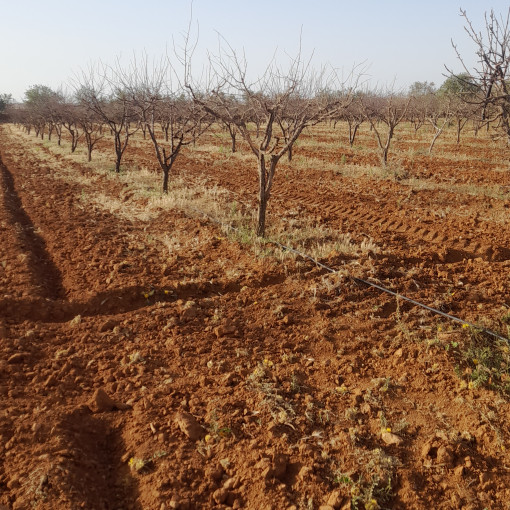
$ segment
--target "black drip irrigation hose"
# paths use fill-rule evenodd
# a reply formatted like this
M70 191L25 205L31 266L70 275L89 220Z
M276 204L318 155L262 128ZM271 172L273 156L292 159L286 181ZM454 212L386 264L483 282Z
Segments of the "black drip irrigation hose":
M400 299L422 308L450 320L484 333L492 337L510 344L510 339L502 336L494 331L481 327L457 317L439 310L382 286L372 282L356 277L348 275L348 277L357 283L371 287ZM269 239L262 240L268 244L272 244L277 246L284 251L287 251L310 261L319 267L331 273L337 273L337 270L323 264L309 255L301 252L291 247L285 245L277 241ZM240 232L239 229L231 225L224 223L208 214L191 206L189 209L209 219L210 221L235 232Z

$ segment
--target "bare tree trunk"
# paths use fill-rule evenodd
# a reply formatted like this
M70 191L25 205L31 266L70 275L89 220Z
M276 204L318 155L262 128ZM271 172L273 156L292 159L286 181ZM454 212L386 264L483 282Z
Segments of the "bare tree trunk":
M122 156L122 154L117 151L116 154L116 158L115 171L116 173L120 173L120 168Z
M381 161L383 166L387 166L388 154L389 148L389 144L386 144L382 150Z
M56 128L56 129L58 140L57 139L58 146L61 146L62 132L62 125L61 125L57 127Z
M432 140L428 151L429 155L432 153L435 143L441 134L443 130L443 128L439 128L441 129L436 129L436 132Z
M260 191L259 196L258 219L256 233L257 237L264 237L265 235L266 214L267 208L268 198L262 189Z
M116 173L120 173L120 167L123 153L121 140L120 139L120 133L115 132L115 148L116 158L115 171Z
M266 162L265 153L259 153L259 196L258 219L256 233L258 237L265 237L266 217L267 207L271 192L274 176L278 162L283 153L276 155L272 155L269 163ZM267 164L269 164L269 170L266 168Z
M350 147L353 147L358 129L359 128L359 124L355 124L352 128L350 123L349 126L349 141Z
M442 124L440 126L438 123L438 119L428 119L428 120L434 129L435 133L432 140L428 150L429 156L432 152L435 144L437 140L442 133L445 127L449 122L450 118L448 115L446 115Z
M387 166L388 156L390 145L394 134L394 130L391 126L388 131L386 142L385 143L383 147L381 143L381 147L382 153L381 159L382 163L383 166Z
M167 194L168 192L169 177L170 169L169 167L165 167L167 168L163 168L164 179L163 180L163 193Z

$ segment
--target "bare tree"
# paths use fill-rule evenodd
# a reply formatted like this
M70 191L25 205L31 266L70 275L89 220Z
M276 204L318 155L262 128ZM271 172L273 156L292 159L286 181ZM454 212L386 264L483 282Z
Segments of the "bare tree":
M78 114L78 105L74 103L70 100L67 100L63 107L62 118L62 123L63 127L67 130L71 138L71 152L74 153L77 147L80 138L82 134L79 129Z
M206 111L197 103L190 98L187 89L181 86L169 63L163 61L150 66L147 57L143 57L141 61L133 60L129 71L121 68L116 69L117 80L121 83L131 107L138 117L140 122L146 129L152 141L158 163L163 173L163 192L167 194L170 172L182 148L194 142L210 125ZM164 141L158 135L159 131L156 127L160 123L165 135Z
M237 151L237 136L239 131L237 127L236 123L229 118L219 119L221 123L229 134L231 141L231 152L234 153ZM229 101L232 103L230 107L230 111L234 112L235 108L243 108L243 105L239 105L235 97L226 97L225 101ZM235 117L235 115L232 116Z
M119 85L111 68L103 65L95 69L91 68L88 72L83 72L78 80L77 89L82 104L96 114L101 121L109 127L114 139L114 148L116 157L115 164L115 171L119 174L122 158L128 145L129 140L139 129L137 118L127 93Z
M437 140L443 132L445 127L450 123L453 114L451 106L452 102L452 98L447 96L442 97L435 94L429 98L430 103L426 117L426 121L431 125L434 131L433 137L429 146L428 153L431 154Z
M387 166L389 148L394 135L395 129L405 118L409 106L412 99L404 96L395 94L391 92L381 94L376 94L359 96L358 100L366 119L371 125L381 152L381 162L383 166Z
M291 151L294 144L305 128L324 120L335 111L346 106L350 100L349 92L333 102L319 95L320 91L328 89L327 85L336 78L335 74L326 76L325 70L315 73L310 67L310 62L303 61L300 52L296 58L291 60L287 69L283 70L275 64L274 60L259 79L249 82L246 57L242 57L228 45L226 50L220 50L219 56L211 58L209 80L204 90L192 83L187 73L187 86L196 102L219 121L235 125L240 135L247 144L257 160L257 168L259 188L258 195L258 218L256 232L257 236L264 236L266 227L266 214L277 167L280 159ZM233 103L230 99L233 95L237 99Z
M483 31L477 31L467 15L466 11L461 9L461 14L465 20L465 30L476 47L477 63L473 69L468 69L456 45L452 43L464 70L464 78L448 69L450 75L465 81L474 87L474 91L465 99L467 103L480 107L482 120L488 120L496 129L500 136L504 136L510 145L510 88L509 84L510 60L510 7L505 17L496 14L493 10L485 14L485 25Z
M416 134L421 127L427 122L427 118L431 115L437 105L435 94L435 84L432 82L422 82L416 81L409 87L408 96L413 98L409 106L407 116L410 121L413 125Z
M487 124L490 120L482 120L482 112L479 100L477 98L479 91L478 87L468 73L460 73L462 74L449 76L441 86L438 91L438 96L443 100L448 100L452 119L456 128L456 144L460 145L461 134L467 123L470 119L474 121L479 120L482 124Z
M92 152L96 146L97 142L105 136L102 133L103 119L93 110L88 107L86 103L81 98L81 91L77 91L75 98L77 105L75 112L77 116L77 121L84 135L87 147L87 156L89 163L92 159Z
M348 124L349 132L349 143L350 147L353 147L358 131L363 122L366 120L361 107L360 102L355 100L346 108L344 116Z

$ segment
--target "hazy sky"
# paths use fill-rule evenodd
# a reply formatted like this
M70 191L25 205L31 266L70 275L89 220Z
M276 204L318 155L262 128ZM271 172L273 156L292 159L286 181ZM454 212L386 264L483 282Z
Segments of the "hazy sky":
M253 73L259 73L271 59L276 48L291 55L297 53L301 32L304 55L313 53L316 65L328 64L348 71L354 65L364 62L373 85L385 86L394 84L395 88L406 88L415 81L432 81L440 85L444 80L445 64L460 70L451 42L452 38L471 64L475 61L474 47L463 30L464 21L459 14L459 7L466 9L476 28L483 29L483 14L492 8L499 13L506 13L510 5L508 0L335 0L193 0L194 31L199 24L199 38L193 67L200 67L207 49L214 52L217 47L218 31L235 49L244 50ZM128 61L131 55L145 51L149 56L159 56L181 39L188 25L190 14L190 0L87 0L79 2L52 0L0 0L2 43L0 47L0 93L11 93L19 101L28 87L39 84L57 88L92 63L101 60L110 64L120 55Z

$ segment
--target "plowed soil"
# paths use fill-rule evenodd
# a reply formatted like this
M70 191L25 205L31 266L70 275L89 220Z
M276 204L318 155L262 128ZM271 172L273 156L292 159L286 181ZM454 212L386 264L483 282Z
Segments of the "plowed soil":
M134 173L146 174L152 184L141 189L96 161L111 161L111 140L105 136L88 165L79 150L71 156L67 142L40 140L11 125L0 126L0 509L301 509L509 509L510 493L509 344L363 284L352 276L381 285L441 311L508 336L510 317L510 151L487 138L466 136L458 147L452 137L439 141L434 155L426 156L427 136L404 131L395 142L390 169L379 169L376 148L368 130L360 135L360 144L349 149L341 129L318 128L298 141L293 161L280 163L269 212L270 232L299 232L305 248L328 245L320 261L338 272L333 274L302 257L289 257L273 247L262 252L190 208L165 206L158 193L160 182L150 144L137 134L126 155L125 164ZM246 212L256 203L256 162L241 143L238 154L229 154L229 140L221 133L207 135L177 159L176 176L195 190L209 188L228 198L228 207ZM350 252L333 241L349 235Z

